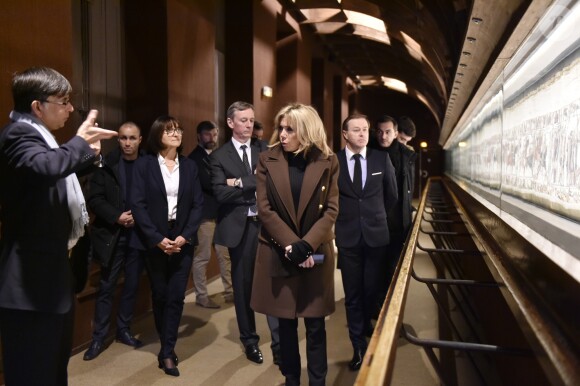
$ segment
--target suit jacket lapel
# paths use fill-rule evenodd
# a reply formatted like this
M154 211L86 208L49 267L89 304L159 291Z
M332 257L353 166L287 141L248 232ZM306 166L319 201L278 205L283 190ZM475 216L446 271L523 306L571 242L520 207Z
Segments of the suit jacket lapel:
M236 166L239 171L239 175L236 177L239 177L247 175L247 172L242 160L239 155L238 151L235 147L232 141L230 139L229 143L228 154L231 161L233 165L237 165ZM252 155L252 162L254 161L254 157Z
M179 164L179 176L178 197L178 203L180 202L186 186L185 175L186 175L186 171L184 165L184 157L180 156L178 156Z
M309 202L311 197L315 196L315 191L325 170L329 167L329 160L320 158L320 153L317 149L312 151L318 153L315 155L310 153L308 157L313 156L316 158L308 163L305 171L300 196L297 218L300 221Z
M355 190L354 185L349 173L348 164L346 157L346 153L343 148L338 154L340 172L338 177L346 181L346 185L350 188L353 194L358 195ZM368 163L367 165L367 175L368 173ZM363 191L364 193L364 188Z
M252 173L254 173L256 169L257 163L257 162L259 158L260 149L256 146L250 146L251 152L251 165Z
M165 186L161 172L161 167L162 167L159 163L157 154L150 157L150 168L149 168L152 172L153 179L163 194L165 201L167 201L167 193L165 187Z
M294 207L294 201L292 195L290 183L289 179L288 164L280 148L276 148L269 153L266 163L270 176L276 189L276 193L280 198L285 207L285 209L289 216L292 220L296 230L297 228L296 211Z

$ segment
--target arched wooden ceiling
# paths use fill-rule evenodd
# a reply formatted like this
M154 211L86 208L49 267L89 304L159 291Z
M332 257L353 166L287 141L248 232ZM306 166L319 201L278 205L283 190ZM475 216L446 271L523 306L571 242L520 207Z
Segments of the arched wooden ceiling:
M386 88L406 94L425 106L430 112L439 129L447 136L481 84L531 4L541 3L544 9L550 0L411 0L280 0L281 5L305 28L310 28L321 38L329 53L342 66L358 88Z

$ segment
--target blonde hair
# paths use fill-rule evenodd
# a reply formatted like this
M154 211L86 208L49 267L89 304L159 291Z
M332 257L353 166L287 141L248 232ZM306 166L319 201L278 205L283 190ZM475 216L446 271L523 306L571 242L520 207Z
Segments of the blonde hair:
M271 141L273 147L280 144L278 133L278 129L283 118L286 118L287 125L295 130L299 142L299 146L295 153L297 154L303 151L305 155L314 147L318 148L321 152L324 158L329 158L333 153L327 143L327 138L325 129L321 119L315 109L311 106L298 103L291 103L282 108L277 114L274 120L274 132Z

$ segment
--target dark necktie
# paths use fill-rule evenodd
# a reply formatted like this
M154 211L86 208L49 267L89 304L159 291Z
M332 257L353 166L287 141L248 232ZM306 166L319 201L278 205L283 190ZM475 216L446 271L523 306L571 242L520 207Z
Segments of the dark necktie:
M250 166L246 150L247 146L243 145L239 147L242 149L243 155L242 160L248 174L248 175L252 175L252 170ZM250 204L250 209L253 213L257 213L257 207L255 204L251 205Z
M354 154L353 156L355 160L354 170L353 177L353 183L355 192L360 196L362 193L363 188L362 187L362 171L360 157L361 159L361 154Z
M252 170L250 166L246 150L247 146L245 145L240 146L241 150L242 148L243 156L243 162L246 168L248 176L252 174Z

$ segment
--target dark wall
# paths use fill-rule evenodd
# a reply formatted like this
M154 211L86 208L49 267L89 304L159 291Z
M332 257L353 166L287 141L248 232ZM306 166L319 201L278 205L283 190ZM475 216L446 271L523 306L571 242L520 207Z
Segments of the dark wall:
M143 129L145 136L153 121L160 115L168 113L168 75L167 58L168 54L167 43L167 13L166 2L161 0L155 0L144 2L137 0L125 0L124 4L125 24L125 52L126 74L126 118L135 122Z
M225 109L232 103L239 100L251 102L253 99L253 67L254 63L253 54L253 0L225 1L225 103Z

